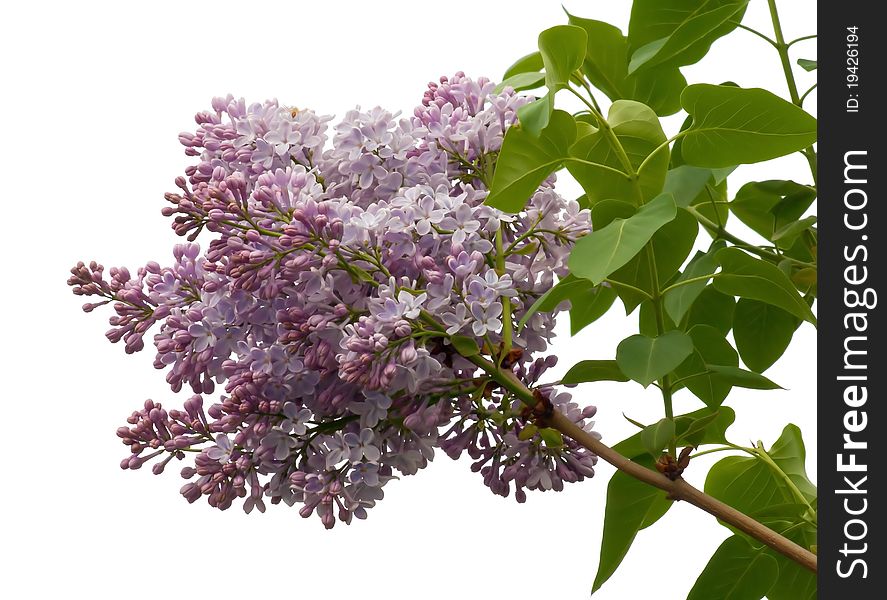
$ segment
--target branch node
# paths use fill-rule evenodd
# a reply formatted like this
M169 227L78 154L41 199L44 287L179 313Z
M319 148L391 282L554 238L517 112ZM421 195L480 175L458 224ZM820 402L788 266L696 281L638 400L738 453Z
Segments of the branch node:
M550 400L545 396L538 389L534 389L532 393L536 403L533 407L525 406L522 411L522 417L527 420L531 420L537 423L545 425L549 419L554 415L554 408Z
M684 471L689 466L690 455L694 448L691 445L682 449L680 455L677 460L669 454L665 453L660 456L655 465L657 471L664 475L673 482L679 479Z

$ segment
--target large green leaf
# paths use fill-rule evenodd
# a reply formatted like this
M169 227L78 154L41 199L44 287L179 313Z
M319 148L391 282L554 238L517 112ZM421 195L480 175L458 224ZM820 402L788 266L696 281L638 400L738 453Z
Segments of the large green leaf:
M534 138L540 137L541 133L548 125L554 110L554 104L555 96L554 92L549 92L534 101L524 105L518 108L517 113L519 124L522 130Z
M709 325L696 325L689 329L688 334L693 341L694 351L674 372L680 378L685 378L683 385L712 409L719 407L729 394L733 384L711 372L709 364L724 365L734 367L738 365L738 355L720 331Z
M711 285L707 285L702 291L691 307L685 318L684 328L688 329L696 325L703 324L713 326L726 336L734 325L734 314L736 303L735 299L730 295L722 294Z
M770 456L789 477L805 498L812 503L817 497L816 487L811 483L807 475L805 463L806 459L806 452L801 430L795 424L789 424L784 429L781 435L768 451Z
M649 106L660 116L672 115L680 109L680 93L687 84L678 67L666 66L648 69L633 75L628 75L628 41L620 29L608 23L569 15L570 24L582 27L588 35L586 56L582 69L589 81L612 100L626 99L639 101Z
M664 289L691 252L698 234L698 222L684 209L678 208L676 218L665 225L654 234L651 240L652 253L655 263L659 290ZM624 283L644 291L651 295L655 293L648 253L642 252L628 263L610 276L613 281ZM625 305L627 314L632 312L636 306L645 300L645 296L623 286L617 286L616 290Z
M804 467L805 453L800 431L793 425L788 425L768 453L773 461L792 481L797 493L791 490L773 468L757 458L730 457L719 462L711 469L705 488L707 492L735 507L802 546L809 549L816 544L817 528L805 519L811 506L816 507L816 489L807 477ZM766 595L771 600L816 600L816 579L814 574L787 558L765 547L759 547L760 551L773 557L779 565L778 579ZM759 546L758 541L744 538L755 546ZM804 499L797 498L798 492Z
M816 575L797 563L774 551L767 549L767 553L774 557L779 567L779 578L767 595L769 600L817 600L817 582ZM816 527L810 524L793 522L790 526L784 529L779 527L781 533L799 545L809 549L817 543L817 534Z
M779 572L776 559L761 549L755 548L742 536L734 535L724 541L714 554L696 581L686 600L761 600L775 584Z
M624 382L630 380L620 370L615 360L583 360L573 366L562 378L561 383L566 385L586 382L603 381L617 381Z
M585 56L586 33L582 28L569 25L560 25L545 30L539 34L538 43L540 54L545 69L544 80L549 92L541 98L518 109L518 119L523 129L532 136L539 136L548 125L554 109L555 94L561 89L567 87L572 74L581 66ZM528 84L522 78L519 82L534 88L533 81ZM512 78L518 77L517 72Z
M682 285L668 292L664 299L664 306L667 313L676 323L680 322L707 284L707 280L703 279L698 281ZM675 283L679 283L714 273L718 265L714 255L726 245L722 240L714 243L706 253L698 252Z
M633 216L623 219L616 219L604 227L591 232L576 242L570 256L569 265L572 274L577 277L588 279L596 285L601 283L612 273L624 265L640 252L658 229L676 217L676 208L671 195L663 194L639 209Z
M705 55L714 41L732 31L742 19L748 0L635 0L632 5L628 39L634 68L645 70L660 64L686 65L695 63Z
M767 181L749 183L740 188L734 199L729 205L730 209L740 220L767 240L778 241L778 245L784 249L790 248L801 232L813 223L800 221L816 197L815 188L790 181L772 180Z
M707 184L712 178L712 170L690 165L681 165L669 170L666 175L663 191L672 193L678 206L687 207L701 194Z
M746 89L730 86L697 84L686 87L681 96L682 107L693 117L693 124L683 135L681 150L684 160L691 165L715 168L760 162L802 150L815 142L817 133L816 119L802 109L763 89Z
M807 476L805 468L805 451L800 429L790 424L783 431L780 437L767 453L777 469L756 458L731 457L718 462L710 471L705 486L705 491L744 512L804 547L809 549L816 544L816 527L807 520L809 511L816 506L816 489ZM779 578L767 595L770 600L816 600L816 576L773 550L762 547L761 550L775 559L779 566ZM791 485L785 482L784 475L789 477Z
M570 150L572 159L566 163L567 168L582 186L591 206L603 199L623 200L639 205L659 195L662 189L669 163L669 149L664 143L667 139L656 114L650 107L632 100L617 100L610 107L607 119L613 133L623 148L632 170L639 173L636 180L629 179L625 166L604 131L597 129L579 139ZM643 169L637 172L648 157Z
M618 470L609 481L599 564L592 591L599 589L614 573L625 556L639 531L653 524L667 512L673 502L667 498L664 492L634 478ZM648 457L636 461L651 469L653 461Z
M777 307L767 303L741 297L736 306L734 329L734 338L737 349L745 365L752 370L761 373L765 371L780 358L790 343L794 333L801 321L793 315Z
M635 381L646 387L658 379L668 374L681 364L693 351L693 341L687 334L673 329L655 338L637 334L625 339L617 346L616 361L621 371Z
M813 504L816 498L816 489L807 476L804 463L806 457L801 432L795 425L789 424L784 429L780 437L767 453L780 470L788 476L797 492L788 485L781 474L765 461L755 457L732 456L721 460L710 469L705 484L705 492L719 499L740 511L749 514L758 513L770 507L802 502L797 493L801 494L806 502Z
M572 74L581 67L586 55L586 45L587 35L583 28L570 25L559 25L540 32L538 39L538 44L545 69L546 86L553 92L567 86Z
M699 61L707 52L714 41L732 31L741 20L749 0L636 0L633 4L628 37L633 51L629 71L665 64L676 65L688 65Z
M511 127L507 132L497 161L489 196L485 203L506 212L519 212L545 178L553 171L559 168L568 153L568 149L576 137L576 123L568 113L558 110L553 113L549 124L537 139L519 126Z
M721 271L714 280L713 287L723 293L762 301L784 309L798 317L816 324L816 318L807 304L797 292L793 284L778 267L753 257L737 248L725 248L717 252L716 257L721 266Z

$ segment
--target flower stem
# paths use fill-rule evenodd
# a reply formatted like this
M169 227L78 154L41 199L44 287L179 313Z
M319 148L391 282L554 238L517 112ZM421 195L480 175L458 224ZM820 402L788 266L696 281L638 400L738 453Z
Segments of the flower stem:
M500 365L511 349L512 345L513 330L512 317L512 309L510 297L503 295L502 300L503 325L502 328L502 346L499 358ZM500 221L500 225L495 234L496 266L495 270L499 278L505 274L505 253L503 249L503 232L504 222Z

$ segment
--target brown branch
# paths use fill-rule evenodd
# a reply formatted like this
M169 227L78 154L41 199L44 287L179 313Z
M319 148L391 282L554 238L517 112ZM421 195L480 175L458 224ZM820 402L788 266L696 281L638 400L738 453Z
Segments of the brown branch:
M814 572L817 572L817 556L811 552L741 512L694 487L684 479L679 477L673 481L664 475L633 462L604 444L582 429L559 412L555 411L546 421L547 425L558 430L618 469L641 481L668 493L670 498L685 501L699 508L761 542L774 550Z
M673 480L666 476L636 463L601 442L557 411L544 410L545 406L540 406L540 399L510 371L502 370L483 356L475 355L466 358L485 371L531 409L537 411L537 415L545 424L558 430L618 469L643 482L667 492L671 498L688 502L732 526L813 572L817 572L817 556L811 552L734 508L699 490L680 477Z

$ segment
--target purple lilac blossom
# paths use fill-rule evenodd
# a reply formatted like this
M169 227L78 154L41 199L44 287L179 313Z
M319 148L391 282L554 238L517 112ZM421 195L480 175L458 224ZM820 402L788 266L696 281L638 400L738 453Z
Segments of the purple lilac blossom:
M545 351L553 336L554 313L536 313L520 331L515 326L529 306L566 272L570 247L589 230L589 212L554 192L552 176L533 193L521 214L508 215L483 204L502 138L526 100L509 89L495 95L492 82L458 74L429 85L420 105L408 119L378 108L349 111L327 136L329 117L268 102L248 105L232 96L214 98L211 110L196 114L197 130L178 136L188 155L198 159L176 182L179 192L166 194L173 230L189 242L174 246L171 267L150 262L136 271L77 263L69 280L75 294L98 298L82 307L88 312L107 303L113 308L107 339L124 342L127 354L145 349L144 336L154 328L155 367L164 371L173 393L188 387L195 395L172 411L148 399L116 433L131 451L120 467L134 470L153 460L153 473L161 473L171 460L194 456L194 465L183 467L181 494L191 503L204 496L210 505L225 510L239 497L246 513L273 504L299 505L300 516L318 515L325 527L366 517L388 481L424 469L439 447L454 460L466 452L492 492L525 501L527 490L554 490L593 475L596 457L570 440L552 448L538 435L519 435L527 423L516 401L452 348L448 335L470 336L488 354L503 346L503 320L510 319L516 358L509 368L530 387L555 360L532 356ZM553 386L535 386L572 420L591 432L593 407L580 408ZM505 255L498 268L493 249L498 235ZM201 235L210 238L204 250L194 242Z

